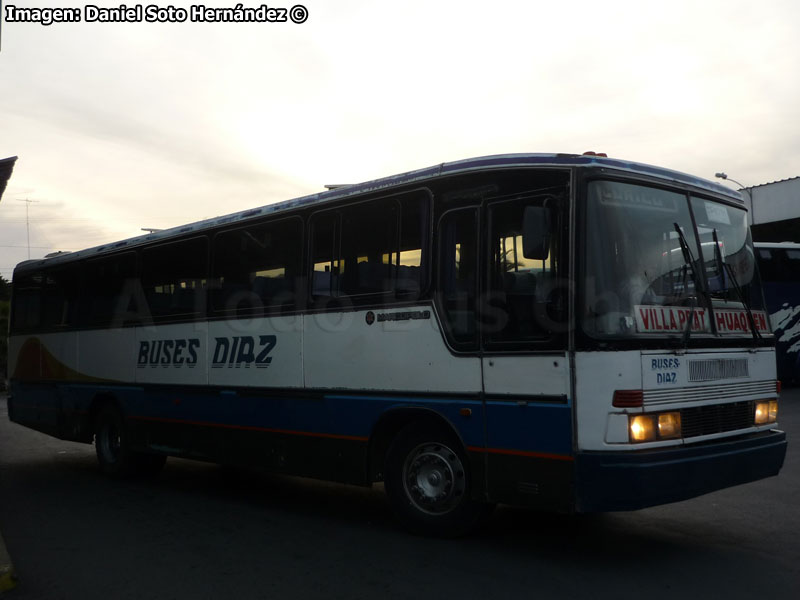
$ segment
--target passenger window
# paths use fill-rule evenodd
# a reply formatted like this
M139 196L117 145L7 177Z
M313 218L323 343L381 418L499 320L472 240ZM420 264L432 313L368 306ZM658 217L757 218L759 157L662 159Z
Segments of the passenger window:
M41 289L43 277L41 273L14 277L12 293L14 298L13 304L14 308L11 323L11 329L12 333L28 331L38 328L41 322Z
M785 277L786 281L794 282L795 283L800 282L800 250L796 249L786 249L786 262Z
M366 294L378 294L393 291L394 264L396 264L395 243L397 228L397 207L395 202L386 202L364 206L356 206L342 210L341 226L342 230L341 254L340 291L341 295L355 296Z
M208 280L208 246L206 237L201 237L183 241L165 244L144 250L142 254L142 286L153 318L166 318L170 317L182 320L205 315L205 296Z
M70 267L59 267L45 272L42 283L42 324L43 328L64 330L74 324L77 302L80 290L77 269Z
M419 295L425 286L427 275L425 271L426 264L423 258L429 243L429 203L426 195L420 194L400 201L400 239L396 278L396 289L399 294L413 297Z
M415 192L399 197L393 197L347 206L337 210L327 210L314 215L311 220L311 293L314 298L333 297L392 296L406 298L418 296L423 289L426 278L426 249L429 238L429 205L427 192Z
M759 270L762 281L767 282L772 282L780 280L780 270L778 262L778 252L767 248L759 248L757 251Z
M130 304L134 296L131 290L138 285L136 269L136 252L127 252L122 254L105 257L87 261L83 270L82 291L79 309L79 320L82 324L105 327L123 324L123 316L131 309Z
M449 211L442 216L439 225L439 258L438 293L441 307L444 311L445 322L452 340L459 349L469 349L477 345L477 296L478 274L478 208L467 208Z
M336 213L325 213L314 216L312 223L312 261L311 294L316 297L327 297L338 295L339 287L340 264L338 248L336 241L337 226L340 216Z
M302 245L302 219L294 218L226 231L217 235L214 240L214 259L212 299L214 312L259 314L267 307L292 308L295 304L295 292L300 269L300 261Z

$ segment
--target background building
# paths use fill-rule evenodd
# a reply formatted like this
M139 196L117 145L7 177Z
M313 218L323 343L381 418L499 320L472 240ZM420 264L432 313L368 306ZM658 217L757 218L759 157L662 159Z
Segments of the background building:
M765 241L778 242L785 241L800 242L800 176L788 179L746 188L742 190L745 200L748 204L754 241Z

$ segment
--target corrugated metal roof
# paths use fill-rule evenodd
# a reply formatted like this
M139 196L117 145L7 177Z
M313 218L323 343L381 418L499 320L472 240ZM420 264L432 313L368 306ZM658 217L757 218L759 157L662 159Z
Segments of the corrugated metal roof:
M784 179L766 183L759 184L743 189L752 189L771 185L781 183L797 180L800 180L800 176L797 176Z

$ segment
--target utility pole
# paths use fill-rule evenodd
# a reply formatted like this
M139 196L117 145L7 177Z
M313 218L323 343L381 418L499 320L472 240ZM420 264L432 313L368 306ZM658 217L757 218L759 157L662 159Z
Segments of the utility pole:
M30 255L30 241L29 218L29 207L31 203L36 203L40 201L36 200L32 200L25 198L27 199L17 199L17 201L26 202L26 221L27 243L27 247L28 259L30 260L31 256Z

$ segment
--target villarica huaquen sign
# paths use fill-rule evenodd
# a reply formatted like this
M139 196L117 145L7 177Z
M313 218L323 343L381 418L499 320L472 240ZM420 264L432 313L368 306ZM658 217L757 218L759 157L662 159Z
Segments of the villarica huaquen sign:
M695 308L636 305L635 310L636 328L638 332L647 333L681 333L690 328L691 332L710 332L710 322L707 309L701 308ZM746 334L752 331L747 311L743 309L714 309L714 323L719 334ZM752 311L753 321L758 332L768 332L769 328L766 313L762 311Z
M636 328L638 332L649 333L680 333L686 330L691 319L691 332L710 332L707 310L700 308L669 307L659 306L635 306Z

